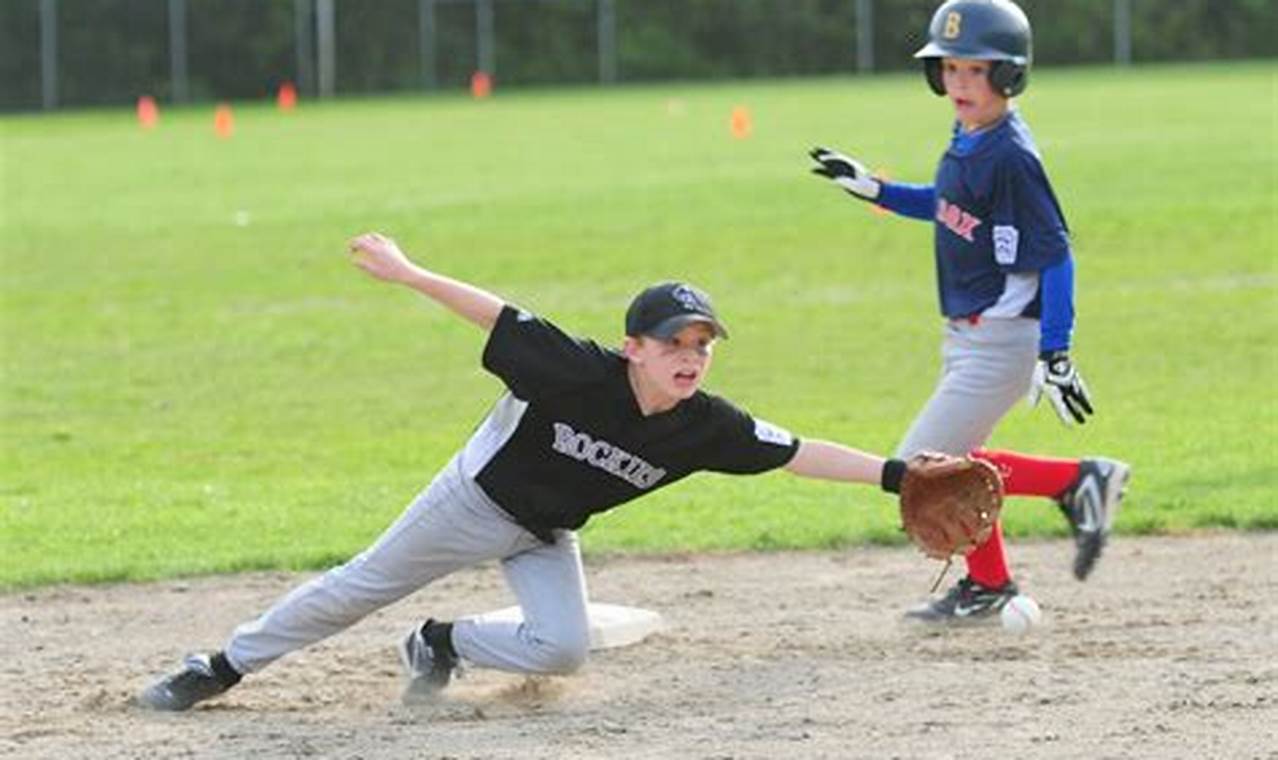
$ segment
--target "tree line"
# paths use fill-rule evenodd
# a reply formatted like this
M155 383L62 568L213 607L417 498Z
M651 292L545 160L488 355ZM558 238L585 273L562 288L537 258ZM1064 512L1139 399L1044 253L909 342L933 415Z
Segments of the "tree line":
M851 72L857 69L858 17L856 0L610 0L615 43L611 53L618 82L787 76ZM55 8L58 103L65 105L127 103L145 92L163 100L172 97L169 15L171 6L166 0L3 0L0 4L0 110L32 109L41 107L41 4ZM336 92L346 94L464 86L476 67L478 6L474 0L335 0ZM300 41L314 39L314 0L184 0L187 79L192 100L251 98L271 93L282 80L298 81ZM597 82L600 76L599 19L601 0L493 0L495 77L502 87ZM1275 57L1278 53L1278 4L1271 0L1128 0L1133 62ZM1108 62L1114 59L1115 0L1020 0L1033 22L1036 66ZM910 55L922 44L937 0L872 0L873 69L889 71L916 66ZM431 46L422 46L421 10L431 6Z

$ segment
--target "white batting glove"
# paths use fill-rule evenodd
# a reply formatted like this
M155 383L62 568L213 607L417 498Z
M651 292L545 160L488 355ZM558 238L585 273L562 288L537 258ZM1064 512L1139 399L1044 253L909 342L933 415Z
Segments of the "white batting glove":
M1058 416L1066 426L1085 423L1085 417L1094 413L1087 387L1077 370L1072 363L1066 351L1052 351L1041 356L1036 367L1028 400L1031 406L1036 406L1041 398L1046 395Z
M881 189L881 183L872 177L864 165L852 158L823 147L816 147L810 151L810 157L821 165L811 169L813 173L831 180L849 193L863 200L874 202L878 199Z

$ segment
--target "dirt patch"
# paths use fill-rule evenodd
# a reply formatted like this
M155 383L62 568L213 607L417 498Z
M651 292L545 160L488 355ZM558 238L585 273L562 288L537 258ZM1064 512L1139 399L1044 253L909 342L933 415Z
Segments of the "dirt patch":
M280 661L223 697L185 714L161 715L132 708L131 697L190 649L216 647L235 624L256 614L305 576L257 574L142 585L64 587L0 596L0 673L0 754L23 758L122 757L553 758L989 757L1278 757L1278 534L1118 540L1088 584L1074 582L1068 572L1072 548L1061 541L1016 546L1018 580L1044 609L1044 625L1021 637L993 628L932 629L903 623L899 611L922 595L936 566L907 549L602 560L587 562L592 596L599 601L647 607L663 613L669 629L637 646L598 653L579 675L535 679L472 669L436 704L403 706L394 643L412 621L508 606L512 601L495 566L459 573L369 618L345 633Z

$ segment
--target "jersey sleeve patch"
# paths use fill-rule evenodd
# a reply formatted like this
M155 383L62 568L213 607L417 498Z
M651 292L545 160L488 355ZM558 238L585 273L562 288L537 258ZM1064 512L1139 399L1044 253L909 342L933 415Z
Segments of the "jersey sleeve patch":
M1016 227L1008 225L994 225L992 233L995 260L999 265L1010 266L1016 264L1019 242L1019 232Z
M778 426L763 420L755 419L754 432L756 439L762 442L787 447L792 445L793 441L793 437L790 432Z

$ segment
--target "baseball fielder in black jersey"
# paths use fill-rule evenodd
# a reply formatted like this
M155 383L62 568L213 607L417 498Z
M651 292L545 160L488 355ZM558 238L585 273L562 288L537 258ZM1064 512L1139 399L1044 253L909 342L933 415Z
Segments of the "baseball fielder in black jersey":
M476 615L448 622L431 619L413 626L398 647L412 695L431 694L446 686L459 662L524 673L569 673L584 664L589 644L586 587L576 532L591 517L702 470L739 474L759 473L782 467L796 475L897 488L905 465L830 442L799 438L701 389L717 340L727 334L706 294L685 283L661 283L639 293L626 313L624 345L619 351L567 335L554 325L477 288L418 267L387 237L371 232L349 242L353 263L379 280L406 285L489 332L482 362L508 388L467 443L371 547L346 563L293 590L258 618L238 626L220 651L188 655L181 669L144 689L138 703L156 710L183 710L224 691L281 656L325 638L456 569L498 559L524 614L520 621Z

